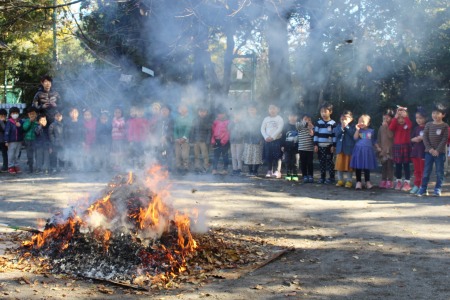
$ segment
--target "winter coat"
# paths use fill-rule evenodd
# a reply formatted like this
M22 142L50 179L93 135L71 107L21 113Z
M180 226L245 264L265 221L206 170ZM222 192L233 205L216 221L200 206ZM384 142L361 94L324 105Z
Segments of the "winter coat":
M208 143L211 137L211 127L212 123L210 118L207 116L202 118L198 117L194 120L191 128L190 137L189 139L191 143Z
M93 118L89 120L85 120L83 126L84 124L85 134L85 139L84 141L86 146L92 146L95 142L97 137L96 136L97 119Z
M181 116L177 116L174 120L174 140L177 140L181 138L189 139L191 129L192 125L192 120L188 115L184 116L179 115Z
M348 155L352 155L355 144L354 135L356 130L355 126L351 123L344 128L342 128L341 124L340 124L333 129L336 139L336 149L335 153L338 154L342 153Z
M22 120L17 119L17 121L11 118L9 119L8 119L6 124L5 127L4 140L6 143L15 142L22 142L23 140L23 133ZM16 126L16 122L22 123L21 124L20 128Z
M60 97L58 92L52 90L48 91L48 92L44 90L43 86L40 86L37 93L35 95L32 102L32 106L39 110L40 112L45 114L50 124L54 119L55 114L57 111L60 100ZM48 104L48 107L44 107L45 104Z
M54 121L54 122L50 124L49 129L49 138L52 146L58 147L62 147L64 144L64 126L63 122Z
M106 123L98 122L97 124L96 133L97 145L101 145L107 147L111 146L112 136L112 124L108 122Z
M390 124L389 125L389 130L393 131L394 135L394 145L409 144L410 144L412 125L412 124L411 120L407 117L404 118L405 123L403 124L399 124L397 118L393 118Z
M38 125L37 121L32 121L29 119L25 119L23 123L24 140L27 141L34 141L36 137L35 133L35 129Z
M49 137L48 126L43 126L39 125L35 128L36 140L35 138L35 143L36 147L50 147L50 141Z
M230 137L230 133L228 129L229 120L221 120L217 119L213 122L212 127L211 144L215 144L216 140L220 140L220 143L222 146L227 144L229 141Z
M147 138L148 136L149 124L148 120L144 118L136 117L137 118L132 118L128 120L127 129L127 138L129 142L144 142Z
M85 137L85 133L83 125L80 121L74 122L70 119L69 121L65 123L64 130L64 139L67 146L75 148L80 147L84 142Z
M292 152L297 152L298 150L298 133L297 124L293 124L287 123L284 126L282 133L282 139L281 144L285 149L285 151Z
M5 121L0 121L0 143L4 143L5 139L4 141L4 135L5 131L6 123Z

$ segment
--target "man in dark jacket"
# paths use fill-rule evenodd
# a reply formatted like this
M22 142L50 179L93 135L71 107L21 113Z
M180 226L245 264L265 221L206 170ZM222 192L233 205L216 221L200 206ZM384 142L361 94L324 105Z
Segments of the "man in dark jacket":
M53 79L49 75L45 75L41 77L40 86L38 91L35 95L33 99L32 106L39 110L40 113L46 115L48 123L51 124L54 120L55 113L57 112L57 108L60 104L60 97L58 92L52 90L52 85Z

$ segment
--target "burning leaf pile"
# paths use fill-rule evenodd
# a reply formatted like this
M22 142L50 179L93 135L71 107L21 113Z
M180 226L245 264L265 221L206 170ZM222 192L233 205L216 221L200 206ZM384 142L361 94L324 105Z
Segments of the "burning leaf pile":
M182 281L194 283L205 279L217 269L237 268L252 265L267 259L269 252L264 247L264 242L247 241L230 238L231 233L220 230L211 230L203 234L192 234L190 230L193 219L188 215L177 212L164 201L169 189L165 184L164 177L156 174L160 174L160 169L151 170L144 182L138 181L134 175L116 176L108 185L99 198L83 206L78 205L54 216L47 221L44 231L23 242L20 251L20 263L33 263L42 272L60 273L149 287L171 287Z

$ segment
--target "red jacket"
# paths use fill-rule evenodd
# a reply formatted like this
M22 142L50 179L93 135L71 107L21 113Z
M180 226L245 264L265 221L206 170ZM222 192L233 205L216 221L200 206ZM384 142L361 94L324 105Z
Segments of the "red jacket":
M86 120L84 121L85 137L85 145L90 147L91 146L93 145L96 140L96 130L97 120L94 118L90 119L92 120Z
M212 127L211 144L214 144L216 139L220 139L221 143L221 145L223 145L227 144L230 138L230 133L228 129L229 120L220 120L216 119L213 123Z
M405 123L402 125L398 124L397 118L393 118L389 126L389 130L393 131L394 135L394 145L405 144L410 144L412 125L412 123L408 117L404 117Z
M137 118L132 118L128 120L127 137L128 141L131 142L142 142L146 140L148 136L149 130L149 124L148 120L144 118L140 118L136 117Z

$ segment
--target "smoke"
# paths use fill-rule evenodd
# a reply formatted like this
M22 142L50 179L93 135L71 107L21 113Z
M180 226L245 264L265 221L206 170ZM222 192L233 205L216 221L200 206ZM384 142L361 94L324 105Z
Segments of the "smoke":
M97 119L101 110L107 110L111 119L115 107L120 107L128 120L132 109L139 111L148 119L152 118L152 103L168 104L172 109L172 117L178 116L177 108L180 103L187 105L192 118L196 117L198 106L207 108L211 119L215 119L215 108L220 104L224 106L231 117L248 103L250 97L232 97L223 93L224 79L223 63L226 50L226 31L234 30L235 54L244 55L255 54L257 58L255 91L244 91L240 94L250 95L261 104L261 120L270 102L277 102L283 111L295 106L302 113L317 114L319 102L330 100L337 102L336 113L345 108L360 112L379 109L379 103L409 105L422 95L416 90L424 87L435 88L436 80L417 76L427 50L425 45L434 37L432 30L439 27L438 20L432 24L432 14L439 15L439 1L413 1L407 8L401 0L367 1L342 0L338 1L311 0L307 1L273 1L242 3L238 1L229 7L203 2L195 7L185 0L169 4L162 1L140 1L136 16L141 26L132 38L123 40L115 60L102 66L83 66L74 72L61 66L61 77L55 76L55 88L62 94L62 110L68 112L69 107L90 108ZM133 170L144 173L147 168L158 161L160 140L154 138L156 132L151 132L145 142L144 166L136 167L128 154L121 163L121 171ZM410 85L403 86L403 94L391 87L394 75L408 73L411 79ZM112 20L122 7L115 3L117 10L110 9L104 20ZM247 78L248 74L242 75L231 73L238 84L242 84L238 78ZM140 59L129 59L131 50L135 50ZM153 70L154 77L142 71L142 67ZM104 172L105 180L109 180L112 172ZM122 49L128 47L130 53ZM421 85L414 88L420 80Z

